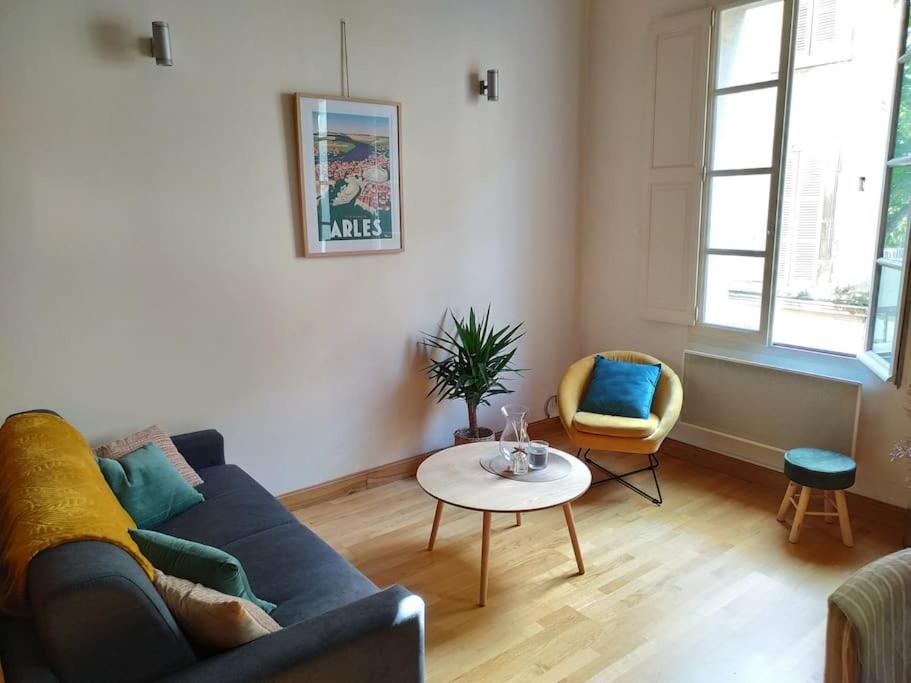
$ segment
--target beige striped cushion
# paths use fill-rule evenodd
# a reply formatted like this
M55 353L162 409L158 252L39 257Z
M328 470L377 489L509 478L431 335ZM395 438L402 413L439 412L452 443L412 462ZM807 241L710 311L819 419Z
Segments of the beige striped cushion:
M246 599L227 595L197 583L165 574L159 570L155 570L154 584L180 627L196 645L220 649L234 648L281 629L280 625L261 608Z
M204 482L182 456L166 432L160 427L155 425L122 439L100 446L94 450L97 457L117 460L148 443L153 443L160 449L181 475L191 486L198 486Z

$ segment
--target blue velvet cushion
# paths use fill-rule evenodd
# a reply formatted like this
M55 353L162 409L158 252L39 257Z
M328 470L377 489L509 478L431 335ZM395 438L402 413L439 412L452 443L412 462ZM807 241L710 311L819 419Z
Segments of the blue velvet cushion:
M850 457L843 454L822 449L810 448L795 448L786 452L784 458L784 472L788 479L800 485L823 490L841 490L849 488L854 485L856 472L856 462Z
M154 527L202 502L205 498L187 483L159 447L152 443L148 443L119 459L95 458L105 479L120 503L140 528Z
M588 388L578 410L599 414L644 419L648 419L661 370L661 364L642 364L611 360L598 355L595 359L594 367Z

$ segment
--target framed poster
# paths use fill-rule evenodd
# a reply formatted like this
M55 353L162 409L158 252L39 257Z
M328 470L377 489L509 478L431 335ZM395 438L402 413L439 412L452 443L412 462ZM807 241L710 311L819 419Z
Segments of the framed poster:
M297 94L296 100L305 256L351 255L403 251L402 195L400 165L400 107L399 103Z

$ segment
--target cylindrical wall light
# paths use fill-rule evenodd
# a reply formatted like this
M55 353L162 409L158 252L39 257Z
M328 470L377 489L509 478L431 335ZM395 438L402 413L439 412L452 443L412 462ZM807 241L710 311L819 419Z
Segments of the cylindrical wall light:
M168 23L160 21L154 21L152 25L152 53L157 65L168 66L173 66L170 36L170 32Z
M481 80L480 83L480 94L482 95L486 94L489 101L498 101L499 97L499 79L498 70L494 69L487 69L487 81Z

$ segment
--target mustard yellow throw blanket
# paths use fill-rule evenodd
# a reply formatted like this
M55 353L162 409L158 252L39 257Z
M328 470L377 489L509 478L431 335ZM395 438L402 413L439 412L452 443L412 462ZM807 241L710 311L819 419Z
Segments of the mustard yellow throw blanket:
M43 413L26 413L10 417L0 428L0 611L25 616L29 610L26 589L27 572L31 559L43 550L76 541L102 541L118 546L133 556L152 579L153 567L142 555L127 531L136 524L120 505L101 474L89 445L80 433L59 416Z

